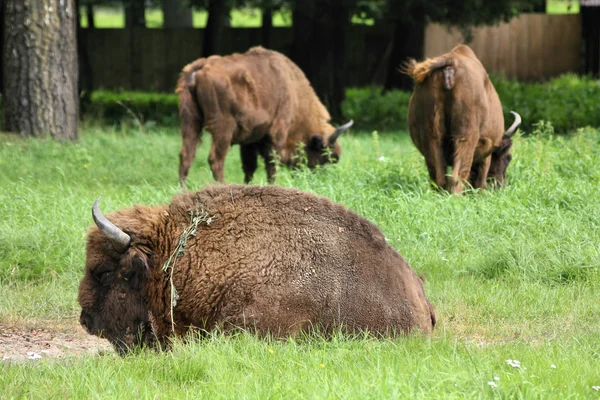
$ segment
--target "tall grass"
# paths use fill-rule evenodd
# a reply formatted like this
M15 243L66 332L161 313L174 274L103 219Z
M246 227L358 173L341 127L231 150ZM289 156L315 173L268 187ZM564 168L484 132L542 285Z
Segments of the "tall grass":
M379 135L365 132L344 135L341 163L314 171L280 169L276 182L333 198L378 224L394 248L400 251L415 270L426 276L426 292L438 311L439 324L431 339L415 338L384 341L338 337L329 342L313 338L305 341L260 341L247 334L232 339L216 335L201 343L179 344L171 354L143 353L120 359L110 356L43 362L39 365L1 365L0 397L144 397L264 398L268 397L383 398L411 397L510 397L555 398L596 396L592 386L600 385L600 245L600 132L587 128L567 137L552 136L545 124L532 135L516 138L509 173L509 187L499 191L471 192L459 197L440 194L431 189L424 163L405 131ZM176 180L180 140L176 130L150 128L143 133L120 128L85 128L78 144L0 135L0 325L33 323L41 319L74 321L79 310L76 301L77 285L83 271L86 228L92 223L90 207L100 194L105 212L137 204L163 204L180 191ZM197 189L213 182L206 160L209 145L201 145L188 184ZM238 149L233 147L227 159L225 177L230 182L243 182ZM509 367L506 359L519 359L522 368ZM260 168L255 183L264 184L267 178Z

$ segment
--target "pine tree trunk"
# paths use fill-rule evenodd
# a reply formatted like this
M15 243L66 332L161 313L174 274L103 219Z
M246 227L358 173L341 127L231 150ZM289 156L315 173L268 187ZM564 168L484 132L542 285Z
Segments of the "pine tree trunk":
M77 139L78 107L78 94L77 87L78 75L76 35L76 12L74 0L7 0L6 9L3 62L5 94L4 98L5 120L5 130L18 133L25 136L38 136L48 134L58 139Z
M221 41L220 39L224 28L227 24L229 10L225 1L221 0L209 0L208 17L206 28L204 29L203 52L203 56L207 57L214 54L220 54L220 45Z
M304 0L296 3L293 15L293 41L291 58L303 71L312 85L320 99L329 111L333 119L338 121L342 119L341 105L344 99L345 79L346 33L350 21L349 16L350 1L340 0Z
M92 4L88 4L86 7L86 11L88 26L87 24L88 29L92 29L95 28L95 20L93 6Z
M262 46L266 48L270 48L271 42L272 20L273 16L272 7L268 5L263 8L262 13L261 36L261 42Z
M4 35L5 7L5 0L0 0L0 60L2 60L3 54ZM0 61L0 93L4 93L3 77L4 63Z
M144 27L146 26L145 13L145 7L144 0L127 0L125 3L125 28L133 28Z
M193 28L193 19L192 8L186 5L183 0L163 0L163 13L164 19L163 28Z
M393 41L392 48L388 63L388 70L384 87L385 90L396 89L411 90L413 86L412 78L402 74L398 70L401 65L410 58L422 61L424 50L424 45L425 23L420 23L410 24L401 20L397 20L394 26L393 33Z

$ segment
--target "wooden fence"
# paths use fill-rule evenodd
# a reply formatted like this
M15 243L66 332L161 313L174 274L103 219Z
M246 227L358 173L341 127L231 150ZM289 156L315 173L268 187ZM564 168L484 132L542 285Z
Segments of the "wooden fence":
M469 44L489 72L504 72L507 76L525 80L541 80L569 72L579 72L581 65L581 24L579 15L524 14L508 23L474 29L474 40ZM433 57L448 51L458 44L463 42L463 37L457 29L450 30L446 27L438 24L429 24L425 37L425 57Z
M119 88L144 90L173 91L179 70L185 65L201 55L203 29L139 29L86 29L82 39L87 42L94 88L115 89ZM509 76L525 80L540 80L568 72L580 72L581 23L578 15L563 15L525 14L507 24L475 29L472 47L489 72L504 72ZM391 34L390 27L354 25L347 35L347 57L345 67L348 86L360 86L372 84L382 84L385 77ZM461 34L439 25L433 24L427 27L425 38L425 55L431 57L444 53L462 41ZM261 42L260 28L228 28L222 33L223 54L244 51ZM289 54L293 31L289 28L274 28L271 48Z

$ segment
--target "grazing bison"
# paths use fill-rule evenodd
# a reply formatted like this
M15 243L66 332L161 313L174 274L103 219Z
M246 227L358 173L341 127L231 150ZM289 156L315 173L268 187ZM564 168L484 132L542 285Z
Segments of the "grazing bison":
M504 132L504 119L501 104L495 88L489 79L485 69L472 50L468 46L460 45L444 55L418 63L414 60L409 60L401 71L414 79L415 87L410 102L408 114L409 129L412 140L425 159L430 176L437 186L454 193L460 193L466 180L475 188L484 188L488 177L493 177L499 185L506 185L506 169L512 157L510 151L512 144L511 137L521 123L521 118L516 112L512 112L516 120L509 129ZM446 171L448 166L452 166L452 176L446 177Z
M297 190L271 186L216 185L197 192L189 192L176 196L168 206L138 206L103 216L96 201L93 207L93 216L97 226L91 229L88 236L85 274L80 284L78 300L82 308L80 322L89 333L106 337L121 354L134 345L163 346L169 337L184 334L190 330L209 331L215 329L226 331L239 327L274 336L292 336L315 327L325 333L340 327L350 332L365 330L381 334L405 333L414 329L430 333L435 325L435 312L426 298L422 281L396 251L389 246L380 230L372 223L330 200Z
M259 153L265 161L268 181L273 183L275 172L273 149L283 164L290 166L295 164L299 146L305 150L309 167L339 160L342 148L337 140L340 134L352 125L352 121L336 129L329 123L330 115L318 98L303 72L290 60L282 54L256 46L245 53L199 59L185 66L178 80L176 91L179 95L179 104L183 144L180 154L179 178L183 186L193 161L203 127L211 133L213 139L208 160L214 179L220 182L224 181L223 170L225 158L232 144L240 144L242 165L246 184L250 182L257 167L257 158Z

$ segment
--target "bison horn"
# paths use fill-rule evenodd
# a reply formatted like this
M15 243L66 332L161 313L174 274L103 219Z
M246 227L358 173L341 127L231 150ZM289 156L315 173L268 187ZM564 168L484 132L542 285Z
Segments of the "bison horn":
M333 145L338 138L340 134L349 129L353 124L353 120L350 120L349 122L337 128L336 129L334 133L329 137L328 142L329 146L333 146Z
M92 215L95 222L98 227L113 243L116 250L123 253L129 246L131 241L131 237L116 226L105 217L99 209L99 203L102 198L101 195L95 202L92 208Z
M521 118L519 114L513 111L509 111L511 112L515 118L515 120L508 130L505 131L503 135L503 139L509 139L514 134L521 123Z

